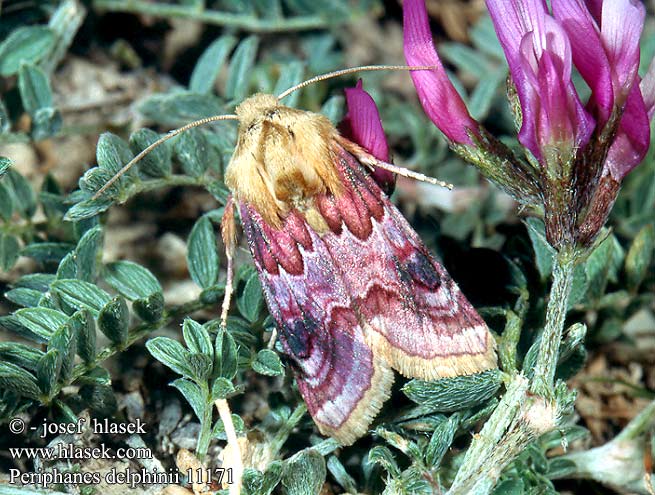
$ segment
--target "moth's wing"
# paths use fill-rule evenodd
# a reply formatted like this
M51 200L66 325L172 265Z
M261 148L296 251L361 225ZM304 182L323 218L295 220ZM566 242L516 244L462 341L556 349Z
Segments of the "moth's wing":
M334 142L335 164L341 176L345 192L340 197L326 196L319 197L316 205L332 231L322 237L335 264L343 269L345 287L353 299L354 306L362 323L367 341L391 366L406 376L429 379L470 374L496 367L495 342L486 325L445 270L434 258L402 215L354 157Z
M322 433L333 437L344 444L350 444L363 435L389 395L394 374L384 360L379 358L366 342L365 333L354 310L351 295L344 283L341 268L336 266L321 237L311 229L299 213L293 210L285 220L282 229L276 230L266 223L253 207L241 203L240 210L243 226L256 264L269 309L278 326L280 342L295 365L298 386L311 414Z

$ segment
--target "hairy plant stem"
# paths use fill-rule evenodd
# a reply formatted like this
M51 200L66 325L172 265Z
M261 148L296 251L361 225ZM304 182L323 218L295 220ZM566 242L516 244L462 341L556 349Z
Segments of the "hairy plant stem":
M162 17L185 18L200 21L204 23L240 29L255 32L282 32L319 29L324 28L329 24L329 20L317 15L296 16L289 18L270 19L260 18L247 14L239 14L207 9L201 7L156 3L139 0L95 0L93 4L95 8L123 12L129 12L139 14L145 14Z
M201 462L204 462L204 459L208 451L211 440L212 432L213 404L211 400L211 392L207 383L201 384L202 392L205 401L203 415L201 422L201 428L198 436L196 448L196 455Z
M576 256L574 250L562 250L555 256L552 285L546 313L546 322L542 336L532 382L520 373L514 373L509 379L505 394L479 434L475 436L447 495L486 495L492 491L503 471L522 451L532 440L556 427L559 407L554 400L554 377L572 282Z
M553 270L553 279L546 314L546 321L537 356L532 383L530 388L533 393L548 397L552 396L553 385L567 309L569 296L571 291L576 256L573 250L562 250L556 254Z

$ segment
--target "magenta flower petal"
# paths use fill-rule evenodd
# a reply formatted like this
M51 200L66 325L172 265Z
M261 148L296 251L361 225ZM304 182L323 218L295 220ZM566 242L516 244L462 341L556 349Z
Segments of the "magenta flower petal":
M620 182L624 177L642 161L648 150L650 143L650 122L645 103L638 85L636 83L627 98L624 113L620 122L619 127L613 143L610 148L604 166L603 173L611 175L616 180ZM652 101L651 103L651 116L652 114Z
M412 71L411 75L422 105L427 115L442 132L453 142L464 144L473 144L467 132L478 134L478 124L469 114L464 102L448 78L434 47L424 0L404 0L403 7L404 52L408 65L421 66L437 66L435 70Z
M648 118L650 120L652 120L655 109L655 57L651 62L648 70L646 74L643 78L640 84L640 88Z
M378 109L372 97L362 89L362 82L360 79L355 88L345 88L347 112L343 120L341 130L349 139L363 147L371 154L380 160L387 162L389 158L389 152L388 145L381 121Z
M594 121L584 109L571 81L572 53L566 32L548 13L544 0L487 0L487 5L498 36L506 56L522 109L523 121L519 136L519 141L541 161L545 151L555 146L568 148L571 153L587 144L594 127Z
M639 0L612 0L603 2L601 22L601 34L610 65L613 71L613 81L616 97L620 92L623 100L631 90L637 75L640 55L639 42L645 19L645 8Z
M582 0L552 0L553 14L563 27L571 43L573 62L593 92L594 105L598 113L597 117L604 123L608 120L613 108L614 101L611 71L609 61L602 42L598 25L596 20ZM600 19L601 4L599 0L596 5L591 5L592 10L598 13L597 19Z
M604 124L609 118L615 105L623 105L635 81L639 62L639 39L643 27L645 12L643 5L637 0L613 0L609 1L587 0L586 4L581 0L552 0L553 12L556 18L561 22L571 41L574 63L593 92L590 108L594 108L600 123Z
M389 162L389 148L381 121L378 109L372 97L363 89L361 80L359 80L355 88L345 88L346 102L348 111L338 128L344 136L363 147L372 155L382 161ZM371 174L373 178L382 188L385 192L390 193L395 185L395 177L393 173L387 170L376 168Z

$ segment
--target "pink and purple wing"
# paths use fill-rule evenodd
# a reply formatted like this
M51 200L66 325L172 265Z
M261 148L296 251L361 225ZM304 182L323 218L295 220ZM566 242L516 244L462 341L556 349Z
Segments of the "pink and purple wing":
M297 211L292 211L285 220L282 228L277 230L268 225L252 207L242 203L240 209L243 226L258 270L269 309L277 324L282 345L294 364L298 386L311 414L322 433L332 436L344 444L350 444L363 435L388 396L394 375L384 360L375 357L375 351L367 344L364 330L354 309L351 294L345 285L340 267L335 266L332 258L320 236L313 231Z
M402 215L371 178L353 155L335 142L335 165L341 177L345 192L339 198L327 195L318 198L318 208L331 229L322 238L335 265L342 268L345 287L352 296L354 308L363 327L366 340L376 354L405 376L427 379L476 373L496 366L495 343L486 325L444 269L433 257Z
M344 189L338 197L328 194L315 197L315 207L327 226L324 232L315 232L299 211L292 209L279 230L266 223L251 205L240 203L240 212L245 233L258 270L269 309L277 324L282 345L294 364L299 389L320 430L349 445L364 433L388 396L393 379L392 367L408 377L430 379L476 373L496 366L495 343L486 325L441 265L435 260L407 222L356 158L335 141L333 147L334 164Z

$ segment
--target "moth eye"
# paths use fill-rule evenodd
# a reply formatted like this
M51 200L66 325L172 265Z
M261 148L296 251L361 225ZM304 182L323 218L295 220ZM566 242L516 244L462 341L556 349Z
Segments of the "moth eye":
M267 119L271 119L277 116L279 113L278 109L269 109L265 114L265 115Z
M292 139L295 139L295 134L292 128L291 127L287 127L288 132Z

